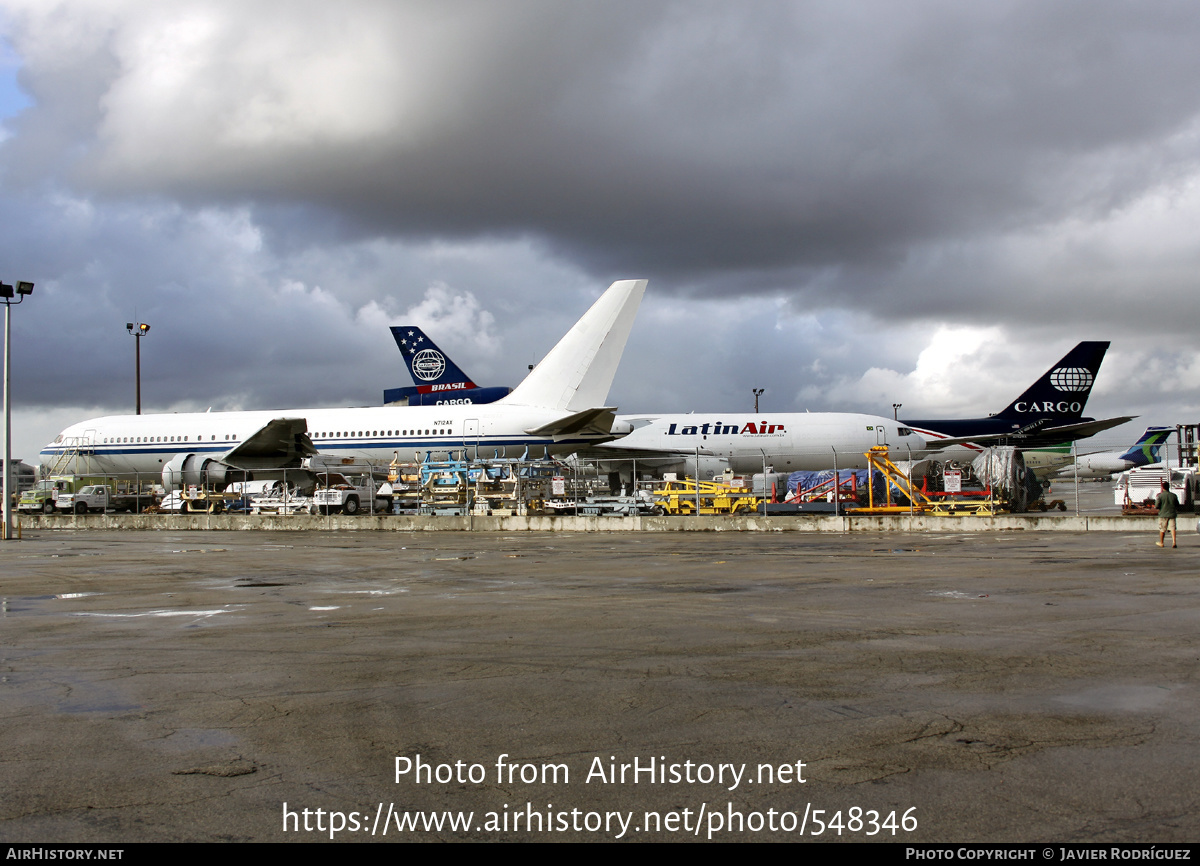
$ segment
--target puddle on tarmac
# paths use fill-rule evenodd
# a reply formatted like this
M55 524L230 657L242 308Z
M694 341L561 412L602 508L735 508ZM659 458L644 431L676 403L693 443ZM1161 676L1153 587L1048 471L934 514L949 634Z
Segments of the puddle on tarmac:
M127 613L113 612L72 612L67 615L85 617L110 618L175 617L207 617L236 612L241 606L230 608L199 610L157 610Z

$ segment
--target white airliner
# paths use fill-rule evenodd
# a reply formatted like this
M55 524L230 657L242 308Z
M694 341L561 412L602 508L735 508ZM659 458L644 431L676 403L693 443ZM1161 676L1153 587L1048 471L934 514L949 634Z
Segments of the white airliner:
M1069 480L1076 477L1080 479L1102 479L1130 469L1158 464L1161 456L1161 451L1169 437L1176 432L1175 427L1151 426L1146 429L1133 446L1123 451L1117 450L1081 455L1072 463L1069 450L1063 465L1055 467L1055 475L1060 480Z
M300 466L301 459L319 454L386 463L398 452L402 459L445 458L448 452L465 448L481 457L562 454L612 438L615 408L604 404L648 281L615 281L513 392L498 402L482 405L342 408L112 416L91 419L68 427L41 452L43 468L65 463L76 474L144 475L161 473L167 486L241 480L247 472Z
M925 442L920 436L898 422L878 416L849 413L786 413L782 414L694 413L690 414L619 416L612 432L629 434L589 450L589 456L610 460L637 461L639 466L664 471L696 472L704 478L727 467L735 472L762 471L764 465L773 467L775 472L837 468L866 468L866 453L872 446L888 444L893 460L924 457Z

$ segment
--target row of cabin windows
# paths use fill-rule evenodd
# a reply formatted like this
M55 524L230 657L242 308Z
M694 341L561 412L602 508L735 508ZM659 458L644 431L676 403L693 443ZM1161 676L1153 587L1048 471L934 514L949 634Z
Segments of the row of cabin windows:
M388 436L397 435L407 436L412 435L448 435L451 431L447 428L416 430L357 431L312 434L314 438L376 437L382 435ZM126 437L104 438L104 444L169 442L189 442L189 436L159 436L157 437ZM233 441L237 439L236 435L225 435L222 441ZM217 441L219 437L212 434L209 441ZM198 442L204 441L203 436L199 436L194 440Z
M189 436L159 436L155 437L107 437L103 440L105 444L142 443L165 442L189 442ZM209 441L216 441L220 438L224 441L233 441L237 439L236 435L226 435L222 437L211 435ZM196 436L195 441L199 442L204 441L204 436Z
M401 430L330 432L320 432L312 434L312 438L319 439L357 437L399 436L422 435L426 436L437 435L449 435L451 431L447 428L436 428L438 429L415 430Z

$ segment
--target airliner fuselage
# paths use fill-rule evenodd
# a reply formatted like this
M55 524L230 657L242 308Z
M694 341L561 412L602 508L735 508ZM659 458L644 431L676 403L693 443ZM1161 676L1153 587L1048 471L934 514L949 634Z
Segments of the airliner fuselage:
M873 446L888 445L895 460L921 456L925 442L910 429L884 417L849 413L784 413L778 414L696 413L683 415L619 416L617 424L627 424L634 429L628 435L597 447L597 451L620 457L667 460L669 454L682 456L685 467L687 455L722 459L735 472L761 471L765 463L779 472L867 466L864 454Z
M527 448L531 454L564 454L596 441L594 436L535 436L523 432L563 417L564 411L492 404L486 414L471 406L383 407L111 416L90 419L67 428L41 452L42 464L51 465L60 455L70 456L75 474L157 474L178 453L225 455L276 418L304 419L312 445L323 455L373 462L388 462L398 454L401 459L444 459L449 451L467 448L470 455L519 457Z

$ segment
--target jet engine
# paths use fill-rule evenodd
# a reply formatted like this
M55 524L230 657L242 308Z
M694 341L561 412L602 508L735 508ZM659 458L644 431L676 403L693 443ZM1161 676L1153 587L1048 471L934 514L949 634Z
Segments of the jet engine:
M162 469L162 482L165 489L185 489L192 486L220 489L235 480L242 480L246 473L207 455L195 453L181 453L175 455Z

